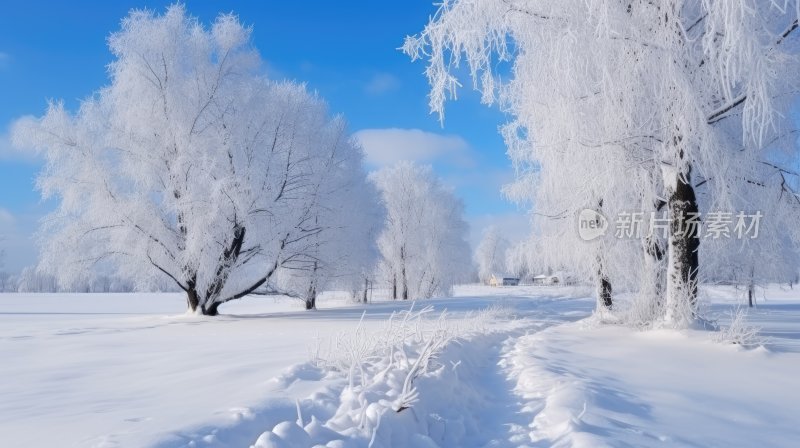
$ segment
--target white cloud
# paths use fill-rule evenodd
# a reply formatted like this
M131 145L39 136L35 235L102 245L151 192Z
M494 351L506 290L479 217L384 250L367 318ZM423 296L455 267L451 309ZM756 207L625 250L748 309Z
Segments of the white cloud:
M454 135L445 135L428 132L417 129L386 128L388 129L367 129L356 132L354 136L359 140L364 149L367 163L373 167L380 167L392 165L400 161L411 161L423 163L432 163L439 160L445 160L460 166L470 165L472 161L470 154L470 145L461 137Z
M0 162L5 161L27 162L36 163L41 160L33 149L19 149L14 147L11 142L10 131L14 126L17 123L23 120L30 120L34 118L30 116L23 116L14 121L7 127L7 131L5 133L0 127Z
M396 89L400 87L400 80L394 75L387 73L377 73L371 78L365 86L365 90L368 94L375 95L379 95Z

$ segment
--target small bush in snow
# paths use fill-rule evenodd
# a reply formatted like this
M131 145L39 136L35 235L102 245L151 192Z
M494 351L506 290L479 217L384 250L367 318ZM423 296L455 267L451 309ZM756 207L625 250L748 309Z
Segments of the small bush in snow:
M480 311L469 313L463 318L450 321L446 312L437 313L429 306L415 311L413 304L409 310L393 314L390 319L374 331L367 331L364 325L364 315L358 326L353 330L339 334L328 342L327 347L319 345L314 354L314 363L319 367L345 373L349 380L341 395L341 404L335 414L325 425L332 430L343 433L359 432L364 439L375 438L380 427L393 424L388 422L410 419L415 421L427 411L416 409L422 392L416 388L421 380L441 375L443 371L456 371L461 361L440 362L438 358L447 346L471 335L491 333L492 322L501 317L513 318L508 306L496 305Z
M729 325L723 328L714 336L714 340L719 343L739 345L745 348L755 348L763 345L764 341L760 334L760 328L748 324L747 319L748 312L746 308L738 306L730 311L731 321Z

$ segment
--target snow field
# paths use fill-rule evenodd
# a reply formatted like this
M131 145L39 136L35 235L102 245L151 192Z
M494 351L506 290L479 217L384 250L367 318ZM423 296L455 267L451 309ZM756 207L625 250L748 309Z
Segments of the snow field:
M322 296L318 312L299 310L300 302L252 297L224 309L225 315L215 318L184 315L183 297L169 294L0 295L0 354L6 362L0 365L0 427L6 446L125 447L327 447L704 446L792 446L800 437L796 424L800 362L800 293L775 287L759 292L758 307L748 312L747 325L757 327L765 346L753 349L720 342L717 331L659 329L643 331L590 318L594 304L584 289L535 287L493 288L470 286L456 288L457 297L408 303L384 302L355 306L344 296ZM743 300L740 290L704 287L708 317L725 329L732 309Z

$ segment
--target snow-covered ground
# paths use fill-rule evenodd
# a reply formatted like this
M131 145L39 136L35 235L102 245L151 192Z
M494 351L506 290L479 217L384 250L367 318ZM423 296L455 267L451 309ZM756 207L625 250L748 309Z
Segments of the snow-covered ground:
M600 446L763 447L793 447L800 442L799 410L800 406L800 305L797 292L787 293L774 289L766 293L772 298L749 313L748 324L760 326L764 345L749 351L737 345L716 343L718 334L694 330L663 330L635 331L621 326L599 325L590 319L558 326L517 339L506 360L510 375L516 382L516 390L532 415L531 440L550 446L596 447ZM707 316L718 319L723 328L729 323L731 307L737 294L729 288L714 288L708 293L715 298Z
M39 295L0 294L0 445L18 447L267 446L356 446L795 446L800 434L796 421L800 392L800 292L774 287L759 295L759 306L750 313L749 322L761 327L765 347L750 349L715 342L711 331L638 330L595 323L590 316L594 305L586 289L531 287L497 288L457 287L456 298L420 301L409 314L409 303L385 302L357 306L338 296L322 297L317 311L302 311L296 302L254 297L222 308L224 316L207 318L184 315L184 299L178 294ZM742 294L728 287L706 288L710 315L722 323Z

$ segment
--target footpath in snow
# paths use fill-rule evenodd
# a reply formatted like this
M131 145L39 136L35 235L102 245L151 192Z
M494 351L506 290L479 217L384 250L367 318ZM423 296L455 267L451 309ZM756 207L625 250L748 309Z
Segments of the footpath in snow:
M527 426L534 414L525 412L503 365L503 360L516 339L532 332L587 316L592 308L591 300L560 296L554 290L551 295L525 296L499 290L499 297L466 296L437 303L438 307L402 310L376 331L367 331L358 326L333 338L331 346L316 354L314 360L294 367L276 380L278 384L312 392L305 398L297 399L291 418L280 420L262 413L252 417L263 421L262 432L252 445L257 448L316 446L341 447L389 447L518 446L529 440ZM159 446L238 446L244 431L249 432L253 426L250 422L235 422L232 426L185 432ZM425 306L430 302L424 301L413 306ZM443 306L452 311L441 314ZM314 384L325 385L313 391Z

